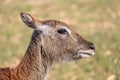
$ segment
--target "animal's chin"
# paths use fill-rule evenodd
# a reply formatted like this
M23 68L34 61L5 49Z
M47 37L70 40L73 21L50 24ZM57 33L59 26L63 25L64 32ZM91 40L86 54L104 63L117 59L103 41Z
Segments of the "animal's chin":
M73 59L76 60L77 60L81 58L87 58L92 56L96 53L95 52L94 50L79 50L76 55L73 56Z

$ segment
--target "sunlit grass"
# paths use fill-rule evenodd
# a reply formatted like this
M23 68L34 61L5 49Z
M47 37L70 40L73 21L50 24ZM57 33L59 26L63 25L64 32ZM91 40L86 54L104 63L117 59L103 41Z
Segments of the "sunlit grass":
M46 0L42 1L24 0L0 0L0 6L1 4L0 11L0 66L3 67L15 67L19 62L22 58L26 50L30 40L30 37L32 33L32 29L29 28L24 25L21 20L19 14L21 12L28 12L42 19L54 19L61 20L73 26L74 29L78 32L85 38L90 41L94 43L96 47L96 55L88 59L84 59L68 64L57 64L53 69L50 75L49 80L111 80L110 78L114 78L112 80L120 80L120 67L119 69L120 63L120 37L119 33L120 29L120 9L119 0L65 0L52 0L54 1Z

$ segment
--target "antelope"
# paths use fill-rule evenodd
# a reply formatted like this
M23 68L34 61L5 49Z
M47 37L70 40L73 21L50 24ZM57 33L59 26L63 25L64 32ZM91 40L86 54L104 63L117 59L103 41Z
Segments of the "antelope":
M23 22L29 27L33 29L34 29L31 39L30 43L22 60L19 65L15 68L0 68L0 80L44 80L48 79L46 77L53 64L64 61L71 61L80 60L78 59L89 57L95 54L95 49L94 44L88 41L83 38L76 32L72 29L72 27L65 23L60 21L54 20L41 20L36 17L33 16L28 13L22 12L20 15Z

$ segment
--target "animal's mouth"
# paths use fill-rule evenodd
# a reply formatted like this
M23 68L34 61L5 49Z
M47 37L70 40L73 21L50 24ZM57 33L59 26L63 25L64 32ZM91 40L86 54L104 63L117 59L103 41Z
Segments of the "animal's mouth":
M77 54L76 55L75 54L73 58L75 59L86 58L93 56L95 53L95 51L93 50L79 50Z
M81 57L89 57L95 54L95 51L93 50L79 50L78 53Z

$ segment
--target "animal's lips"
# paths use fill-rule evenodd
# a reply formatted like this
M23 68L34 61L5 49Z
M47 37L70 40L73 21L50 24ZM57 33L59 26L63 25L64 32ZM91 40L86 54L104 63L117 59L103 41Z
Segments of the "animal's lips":
M95 51L93 50L79 50L79 54L82 55L91 56L95 54Z
M87 53L82 53L87 55L91 55L93 54Z
M95 51L93 50L79 50L79 53L90 55L94 55L95 53Z

